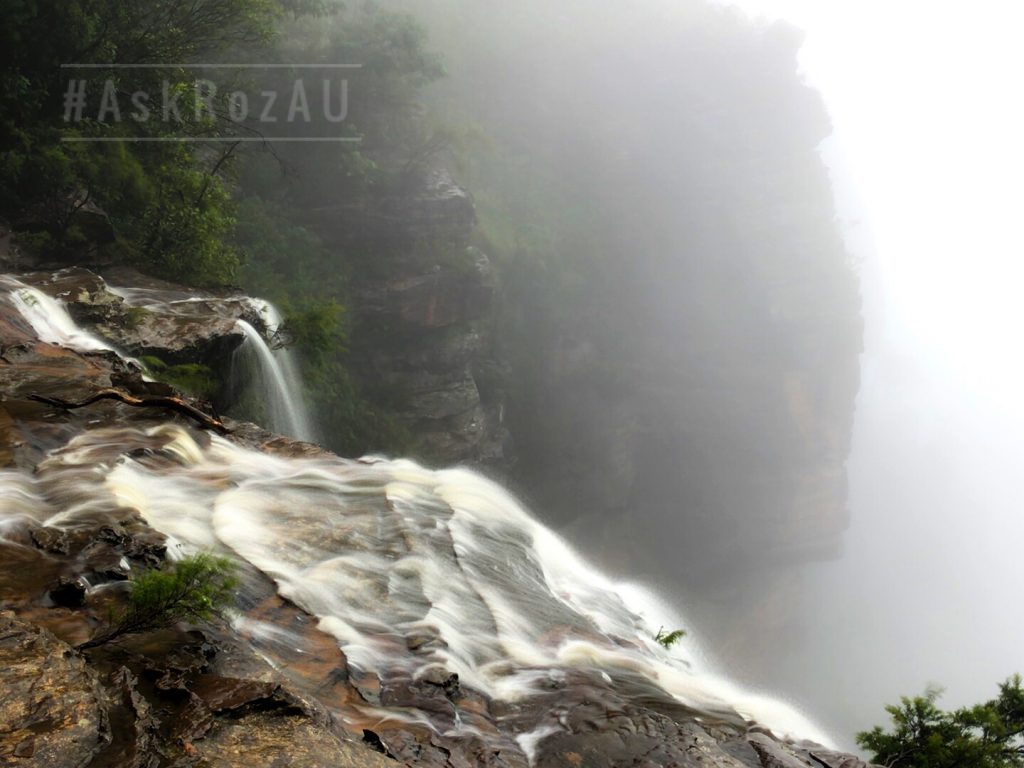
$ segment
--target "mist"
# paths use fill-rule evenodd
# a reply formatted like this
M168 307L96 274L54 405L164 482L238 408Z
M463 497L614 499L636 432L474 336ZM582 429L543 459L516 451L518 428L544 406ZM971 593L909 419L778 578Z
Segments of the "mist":
M787 17L809 30L801 58L803 75L822 92L837 130L822 152L833 171L849 246L860 257L866 338L849 465L851 522L841 558L809 570L804 577L806 628L780 674L802 682L802 695L828 711L834 732L865 728L878 718L874 703L937 685L946 688L943 704L956 707L991 696L996 682L1019 670L1023 620L1011 607L1019 583L1024 431L1020 394L1024 379L1019 353L1021 231L1014 222L1024 200L1019 185L1024 163L1018 140L1023 114L1011 94L1022 62L1008 31L1018 22L1019 9L991 2L970 9L872 4L745 3L752 13Z
M304 708L290 724L414 765L628 766L641 764L846 765L867 730L886 721L885 705L941 686L946 709L990 699L1000 682L1023 670L1024 617L1016 608L1024 495L1024 302L1024 176L1021 11L1000 0L971 4L827 0L409 0L117 1L57 4L24 0L0 35L0 503L0 621L12 632L63 644L114 709L46 720L87 724L87 757L184 744L237 727L237 719L188 687L157 692L135 682L163 677L170 648L190 656L187 672L246 682L274 665ZM208 549L243 576L218 592L232 622L172 626L112 675L100 625L145 572L167 570ZM145 723L187 700L210 705L196 733ZM288 742L273 705L251 733ZM110 721L126 732L112 741L94 724ZM35 751L34 734L10 749Z
M969 12L916 4L729 3L798 50L799 78L822 96L832 125L828 136L809 139L828 169L829 184L816 194L835 203L836 221L860 287L865 332L847 472L849 527L836 537L836 551L794 557L782 568L757 526L766 502L763 489L746 488L739 496L752 537L727 554L717 548L707 562L697 550L737 535L728 516L702 521L693 501L708 490L707 476L688 475L702 451L662 453L654 477L630 484L629 499L589 501L574 487L569 502L538 490L537 474L520 473L522 491L573 540L625 576L638 571L695 621L729 672L815 712L838 742L851 746L853 733L879 722L882 704L937 684L946 688L945 705L962 705L991 695L996 683L1019 669L1022 620L1011 607L1020 572L1017 554L1024 446L1018 342L1021 233L1013 223L1021 206L1020 108L1009 95L1021 63L1011 51L1014 12L996 3ZM583 18L563 2L545 10L519 5L515 11L450 9L458 30L425 12L433 34L468 52L439 87L443 106L486 90L480 113L490 115L505 137L557 150L546 157L556 167L587 175L588 192L625 226L644 218L643 235L631 229L632 247L675 248L676 259L628 253L641 270L657 271L661 289L672 291L693 278L680 254L692 251L694 201L720 181L721 166L679 179L679 171L710 151L675 120L694 120L688 72L699 68L707 109L737 123L760 118L730 111L773 96L743 68L750 48L725 53L707 38L715 24L687 4L589 5ZM693 317L650 285L638 301L655 303L678 344L687 346ZM762 210L729 186L722 204L748 225ZM744 472L740 435L705 453ZM728 320L704 315L693 337L737 331L741 313ZM743 278L735 271L709 292L727 303ZM621 330L635 345L658 338L656 325ZM638 542L622 526L657 530L657 541ZM721 254L712 236L702 242L704 265ZM787 112L789 139L807 125ZM602 350L612 365L626 365L626 354ZM531 29L529 49L514 48L526 28ZM786 139L773 135L771 152L784 152ZM670 491L663 480L679 474L687 477ZM597 142L602 156L585 154L587 141ZM580 499L607 512L580 512ZM647 372L665 384L673 374ZM649 227L664 236L655 246ZM732 403L750 402L749 390ZM741 73L731 78L725 60Z

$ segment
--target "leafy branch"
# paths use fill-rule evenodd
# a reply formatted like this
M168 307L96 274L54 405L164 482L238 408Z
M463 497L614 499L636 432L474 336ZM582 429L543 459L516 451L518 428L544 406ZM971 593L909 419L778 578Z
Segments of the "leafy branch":
M208 620L232 602L237 580L234 575L235 567L232 560L203 553L175 562L168 570L149 570L131 582L132 588L128 605L121 614L111 621L107 630L77 647L82 650L106 644L128 634L135 634L168 627L180 621L199 621Z
M681 629L668 632L662 626L654 637L654 640L667 649L671 648L686 636L686 631Z

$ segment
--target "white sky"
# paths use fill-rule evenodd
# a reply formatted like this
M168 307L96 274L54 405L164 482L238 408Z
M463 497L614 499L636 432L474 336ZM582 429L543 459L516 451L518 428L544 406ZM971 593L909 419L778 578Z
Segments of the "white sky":
M875 247L874 269L881 280L881 296L867 295L868 302L884 300L887 334L910 334L915 348L949 367L948 373L974 389L981 388L1018 413L1024 375L1020 351L1024 262L1024 48L1019 40L1024 23L1024 4L1015 0L938 1L908 0L738 0L734 3L755 14L791 20L809 33L800 59L807 80L823 93L837 130L829 158L840 163L840 185L852 187Z
M823 93L837 133L822 149L833 173L851 247L861 259L867 336L849 474L852 523L844 559L813 572L813 637L799 639L793 676L806 675L802 694L830 720L840 738L882 720L881 705L936 680L949 688L946 704L963 704L994 695L996 682L1024 668L1024 615L1017 609L1024 573L1024 209L1024 2L1020 0L721 0L759 15L790 20L808 32L800 60L807 81ZM816 679L824 700L813 702Z

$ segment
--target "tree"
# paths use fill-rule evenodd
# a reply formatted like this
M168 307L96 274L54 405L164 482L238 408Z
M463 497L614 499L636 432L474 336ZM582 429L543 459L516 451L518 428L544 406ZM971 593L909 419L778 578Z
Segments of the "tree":
M232 57L236 51L265 51L284 17L327 12L331 0L195 0L185 3L156 0L12 0L5 4L5 23L0 31L0 214L10 221L27 247L51 257L80 261L82 255L128 259L155 274L197 284L227 284L233 280L240 260L237 250L225 241L234 226L233 207L226 181L230 176L233 145L218 155L210 146L183 145L172 140L180 137L231 138L231 126L199 108L195 72L181 63ZM173 125L160 120L102 120L97 118L102 82L110 83L120 95L172 93L180 107ZM82 228L80 212L88 205L98 207L108 218L114 237L100 243ZM77 119L66 121L64 91L87 70L91 84ZM88 65L99 69L81 70L69 65Z
M879 726L857 735L857 744L874 754L873 761L889 768L1016 768L1024 766L1024 692L1021 675L1014 675L999 686L999 697L984 703L951 711L943 711L935 704L942 692L932 687L919 697L902 697L900 706L891 705L886 707L892 721L893 729L887 732Z
M79 650L100 646L128 634L134 634L168 627L180 621L206 621L231 603L237 581L234 576L235 564L227 558L201 553L176 562L168 570L150 570L133 580L129 603L122 613L112 620L107 630L78 646Z

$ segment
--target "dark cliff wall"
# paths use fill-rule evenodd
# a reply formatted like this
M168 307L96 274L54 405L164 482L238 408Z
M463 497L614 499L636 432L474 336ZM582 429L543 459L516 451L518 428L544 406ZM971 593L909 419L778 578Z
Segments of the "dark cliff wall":
M501 424L504 396L495 355L492 329L495 306L496 276L487 255L469 243L477 220L472 199L444 170L437 169L423 175L401 192L368 197L358 209L328 207L311 211L309 221L329 248L349 255L350 368L368 397L397 415L413 433L413 443L407 450L438 464L472 463L502 472L506 466L509 434Z

